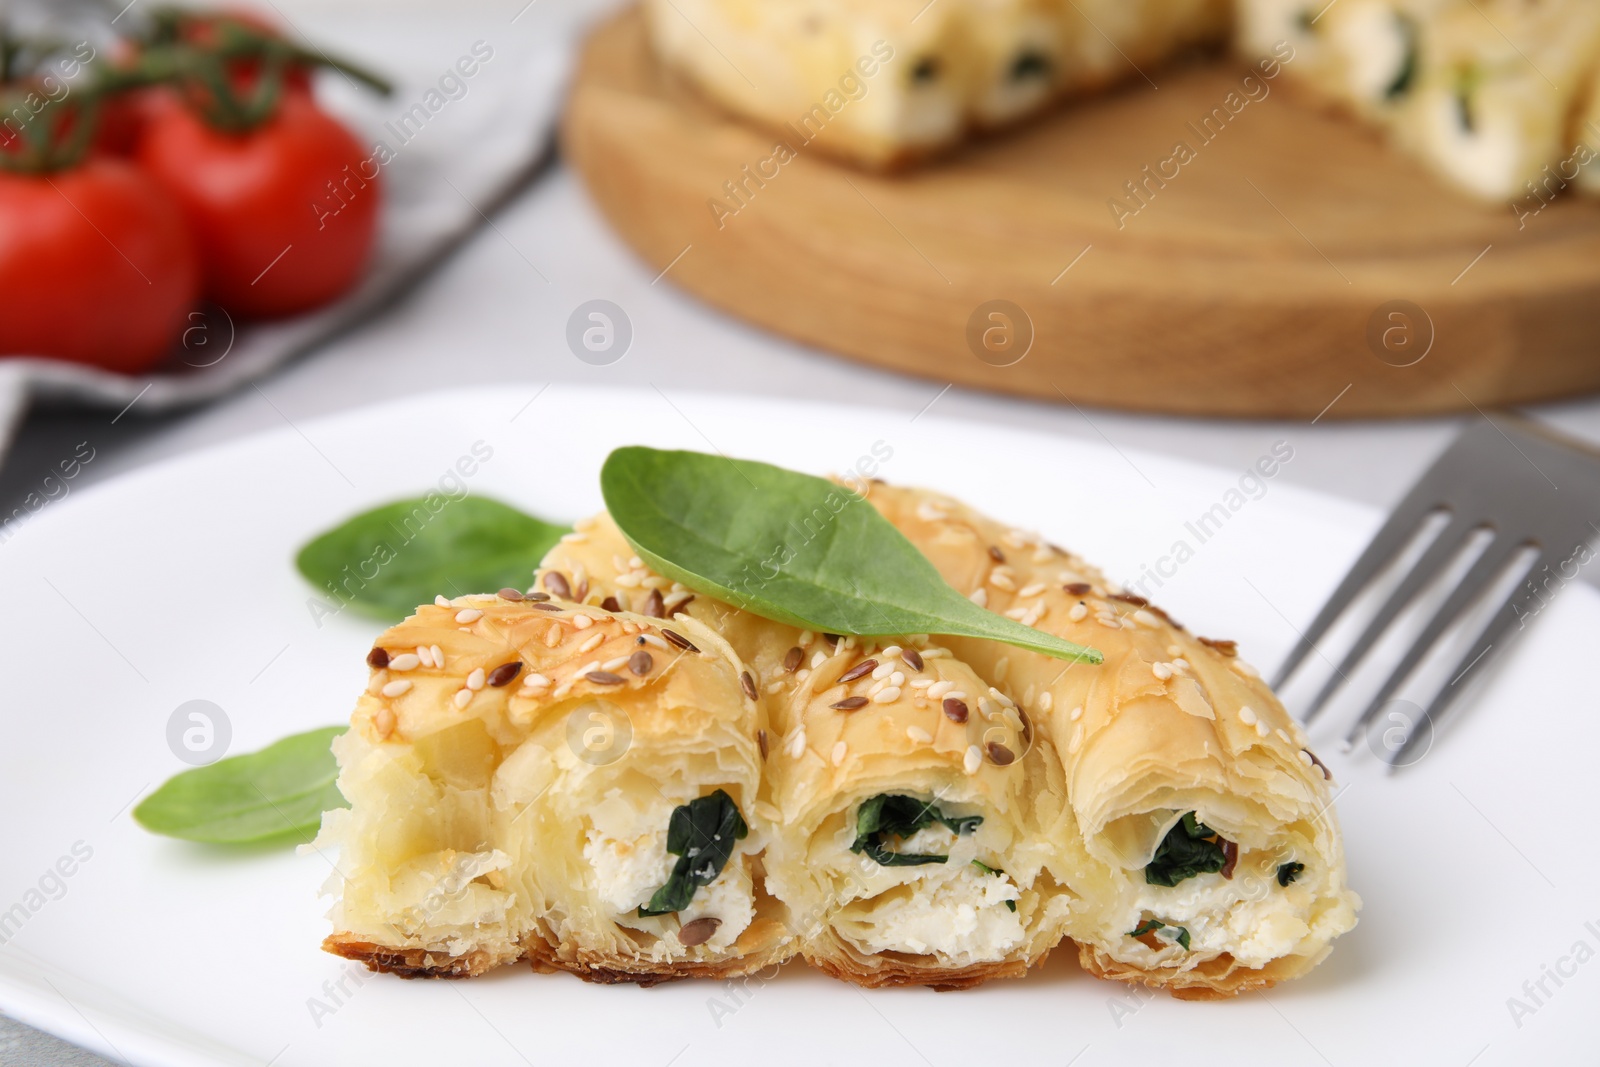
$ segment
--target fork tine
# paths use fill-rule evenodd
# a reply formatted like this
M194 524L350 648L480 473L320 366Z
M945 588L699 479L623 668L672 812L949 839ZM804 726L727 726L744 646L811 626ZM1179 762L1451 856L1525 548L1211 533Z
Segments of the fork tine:
M1343 745L1347 752L1388 700L1424 658L1446 631L1485 589L1525 543L1502 538L1493 542L1468 572L1435 614L1344 738ZM1536 569L1544 558L1543 551L1532 563ZM1508 597L1507 606L1518 598ZM1514 614L1506 607L1502 607L1509 614Z
M1357 668L1363 659L1401 612L1421 591L1440 574L1466 543L1476 524L1457 515L1428 547L1422 556L1374 617L1312 702L1301 713L1301 720L1308 724L1314 720L1329 700L1348 680L1348 675Z
M1399 748L1387 758L1391 767L1400 765L1410 750L1418 744L1422 735L1431 733L1473 681L1497 656L1506 643L1502 640L1515 622L1521 621L1529 600L1536 596L1525 583L1504 600L1494 617L1458 664L1456 676L1436 694L1424 713L1424 719L1430 726L1426 731L1413 728ZM1538 569L1544 557L1542 553L1528 573Z
M1280 688L1359 593L1405 546L1417 532L1428 515L1439 509L1438 500L1432 495L1428 480L1424 479L1404 499L1369 544L1279 668L1272 683L1272 689Z

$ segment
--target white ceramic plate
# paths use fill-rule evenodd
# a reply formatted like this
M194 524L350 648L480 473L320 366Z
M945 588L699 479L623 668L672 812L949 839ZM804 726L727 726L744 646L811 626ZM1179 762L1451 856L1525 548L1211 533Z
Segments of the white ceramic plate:
M601 987L514 967L471 982L410 982L374 976L322 952L324 858L280 851L229 853L149 836L130 820L129 805L182 766L167 746L167 720L182 702L205 698L225 709L237 753L292 732L343 720L366 676L362 658L378 626L346 615L316 625L290 556L312 534L367 505L427 489L480 440L494 451L469 484L545 516L571 519L599 509L596 471L610 447L631 442L721 450L819 472L851 468L877 444L894 452L878 473L892 481L935 485L1074 547L1130 579L1185 540L1197 551L1154 596L1199 633L1237 638L1251 660L1274 664L1376 526L1376 514L1269 481L1261 499L1229 496L1241 473L902 412L807 406L688 394L515 386L439 394L305 424L150 469L56 504L0 550L0 641L7 678L0 738L1 911L0 1008L30 1023L136 1064L497 1064L584 1062L970 1065L1013 1056L1030 1063L1496 1064L1575 1061L1592 1043L1592 1007L1600 990L1600 859L1588 821L1600 723L1583 670L1600 635L1600 595L1575 586L1543 612L1471 708L1418 765L1391 779L1364 748L1340 758L1329 725L1313 733L1338 777L1352 882L1366 899L1361 925L1310 978L1228 1004L1183 1003L1088 979L1064 952L1030 978L948 995L913 989L865 993L793 966L771 982L740 988L693 982L648 989ZM1244 501L1202 545L1186 525L1217 504Z

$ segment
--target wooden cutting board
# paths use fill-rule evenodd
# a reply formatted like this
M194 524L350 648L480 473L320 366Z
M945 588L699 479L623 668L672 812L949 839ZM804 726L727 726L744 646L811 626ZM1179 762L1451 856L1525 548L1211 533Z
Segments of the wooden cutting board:
M1280 76L1223 123L1200 121L1240 90L1246 69L1226 60L1159 72L1112 95L1066 107L1013 133L985 138L950 157L899 176L872 175L837 163L789 134L747 126L702 100L653 60L636 10L605 23L589 41L564 115L564 150L613 226L665 278L736 316L839 354L941 382L1108 407L1204 415L1347 418L1488 408L1600 389L1600 204L1568 196L1551 204L1485 205L1455 194L1357 125L1307 103ZM796 151L789 163L768 163L780 138ZM1182 141L1194 158L1164 166Z

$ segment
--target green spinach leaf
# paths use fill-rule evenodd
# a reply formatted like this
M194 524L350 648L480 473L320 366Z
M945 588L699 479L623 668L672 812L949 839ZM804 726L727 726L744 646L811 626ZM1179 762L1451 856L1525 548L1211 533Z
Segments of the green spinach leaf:
M747 837L748 827L732 798L723 789L675 808L669 820L666 850L679 857L666 884L657 890L646 905L640 905L639 916L661 915L679 911L688 906L699 887L710 885L721 874L740 839Z
M1300 862L1290 862L1280 865L1277 869L1276 877L1280 887L1286 887L1295 881L1305 868L1305 864Z
M1128 936L1138 938L1150 933L1159 931L1163 929L1169 929L1176 931L1171 938L1187 952L1191 948L1191 935L1185 926L1171 926L1155 919L1150 919L1139 924L1134 930L1129 932Z
M254 753L231 757L174 775L132 811L137 822L150 832L193 841L224 844L303 843L316 834L323 811L349 806L336 787L337 767L329 746L347 728L340 725L290 736Z
M1198 874L1220 872L1226 864L1226 857L1221 840L1216 833L1197 820L1193 812L1189 812L1168 832L1145 869L1146 880L1148 884L1170 887Z
M973 860L971 864L985 874L990 875L1001 876L1005 873L999 869L992 868L978 860ZM1004 903L1009 910L1014 913L1016 910L1016 901L1007 899Z
M902 795L880 794L864 802L859 808L857 818L857 836L851 847L851 852L864 853L882 866L912 866L947 862L948 856L895 852L888 847L891 838L905 839L935 822L941 823L957 835L969 835L983 822L982 816L947 816L933 803Z
M525 588L531 581L534 568L569 528L551 524L492 499L472 496L456 499L433 493L426 497L394 502L362 513L313 539L299 551L296 561L299 570L333 605L348 606L386 620L402 618L441 594L448 597L495 591L504 587Z
M864 499L828 481L766 464L693 452L627 447L613 451L602 468L601 488L609 512L640 556L657 572L762 617L819 632L867 636L930 633L987 638L1063 659L1099 663L1101 653L1057 638L981 608L945 583L927 559Z

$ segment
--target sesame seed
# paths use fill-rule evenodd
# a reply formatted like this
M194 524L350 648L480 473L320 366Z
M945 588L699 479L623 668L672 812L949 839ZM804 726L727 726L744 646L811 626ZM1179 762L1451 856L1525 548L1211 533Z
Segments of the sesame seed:
M601 669L606 671L615 672L626 666L628 664L630 657L625 655L613 658L601 664Z
M415 654L418 658L421 665L428 667L437 666L433 660L431 649L427 646L417 646L415 650Z
M376 671L388 667L391 661L389 654L386 650L380 647L374 647L369 652L366 659L367 664Z
M421 664L420 657L413 653L406 653L394 657L387 662L390 670L403 672L415 669Z
M842 764L848 753L848 745L842 740L835 743L831 753L831 762L836 767Z
M963 764L964 771L969 775L975 774L981 766L983 757L982 751L975 745L969 745L964 755Z
M1053 703L1053 694L1047 690L1039 696L1038 703L1039 710L1047 713L1051 710Z
M954 682L947 680L941 680L931 684L928 688L928 696L935 699L943 699L954 687Z
M811 631L807 630L801 632L797 640L798 645L803 648L808 647L815 639L815 634Z
M1238 716L1242 723L1247 726L1253 726L1258 722L1258 717L1255 711L1251 708L1247 706L1242 706L1238 712Z
M1155 629L1161 626L1160 620L1152 613L1145 609L1139 609L1133 613L1132 618L1139 624L1148 628Z
M1256 731L1259 737L1265 738L1270 735L1271 730L1268 724L1264 721L1258 721L1256 724Z
M874 695L873 699L876 703L885 704L891 703L900 698L902 691L899 687L891 686Z
M396 723L396 716L392 709L386 705L378 709L373 718L374 729L380 740L386 739L393 734Z
M404 679L398 679L386 683L381 690L383 696L391 698L397 697L412 689L412 682Z
M459 709L464 709L471 701L474 694L471 689L461 689L456 692L454 696L454 704Z
M435 606L442 607L450 607L451 605L450 601L442 595L436 595L434 602Z
M558 571L548 571L543 575L542 582L546 589L555 596L564 599L571 599L572 589L565 575Z
M547 647L552 648L556 647L564 638L565 631L563 627L558 624L554 624L548 629L545 636L544 642Z
M430 652L432 660L432 666L436 668L444 668L445 664L445 657L439 645L435 644L430 646Z
M606 634L597 632L586 639L578 646L578 653L586 653L592 651L606 641Z
M969 697L965 691L959 690L953 690L945 693L945 699L965 700Z
M874 672L879 666L876 660L868 659L860 662L842 674L838 680L838 684L845 684Z
M523 688L529 689L546 688L550 686L551 682L548 677L536 672L527 675L524 679L523 684Z
M1084 710L1082 706L1075 706L1069 714L1069 721L1076 722L1082 718L1083 712Z
M476 691L484 687L486 680L486 673L482 667L475 669L469 673L466 682L466 687L470 690Z
M931 502L923 500L916 509L916 515L919 520L927 522L943 521L949 517Z
M943 699L941 707L947 718L956 723L964 723L968 721L969 715L969 709L964 701L952 697Z
M1084 735L1084 727L1081 722L1075 726L1072 734L1070 738L1068 748L1069 754L1076 754L1081 747Z
M1174 672L1171 666L1163 661L1152 664L1152 672L1158 680L1166 681L1172 677Z
M994 701L987 697L980 697L977 702L979 710L986 718L993 718L1000 710L1000 706Z
M828 657L827 653L819 649L813 656L810 665L810 669L815 670L827 661Z
M883 662L877 666L871 672L872 679L880 680L888 677L893 670L893 665L887 662Z
M1286 744L1293 744L1292 737L1281 728L1275 731L1277 737Z
M986 746L987 753L991 762L998 766L1008 766L1014 762L1016 758L1015 754L1006 746L997 742L989 742Z
M1044 592L1047 587L1045 583L1032 583L1018 591L1018 596L1022 598L1029 598L1038 596Z
M1008 569L1003 567L997 567L991 573L988 580L989 584L1006 591L1016 591L1016 584Z
M884 656L891 658L899 656L902 652L901 646L897 645L888 645L883 648L882 652Z
M1082 621L1088 614L1088 608L1083 602L1079 602L1072 607L1068 613L1068 617L1069 621L1074 622Z
M664 639L654 634L646 633L640 635L640 640L663 651L669 651L671 646Z
M852 696L833 703L829 706L834 709L848 712L857 710L869 704L869 698L862 696Z
M627 663L630 670L637 676L643 677L649 673L653 665L653 657L646 651L638 650L628 658Z
M586 614L579 613L572 617L572 621L574 628L578 630L582 630L591 627L595 620Z
M609 671L597 670L592 670L584 673L583 677L592 683L598 685L619 685L625 683L623 678Z
M972 592L968 597L972 602L980 607L987 607L987 594L986 590L980 587Z
M1308 767L1313 766L1313 760L1309 752L1303 749L1298 753L1298 757L1303 764Z
M906 728L906 734L911 741L922 743L931 743L932 739L932 735L926 730L917 726L911 726Z
M1179 657L1170 662L1175 671L1185 671L1189 669L1191 665L1186 659Z
M525 598L523 592L511 587L507 587L499 590L497 594L500 598L508 601L517 602L523 601Z
M1166 652L1170 657L1177 658L1182 655L1182 649L1177 644L1167 645Z
M803 728L795 733L788 746L787 751L791 758L798 759L804 754L807 744L807 735Z
M904 673L900 671L893 671L888 677L889 684L892 686L901 687L905 685L906 679Z
M754 679L748 670L740 672L739 680L741 687L744 693L750 700L754 701L758 699L759 693Z
M988 691L990 696L1004 706L1009 707L1015 707L1015 702L996 687L991 686Z

